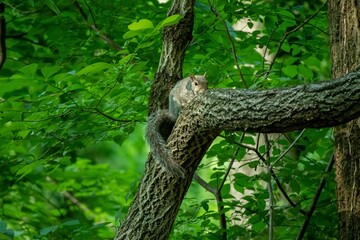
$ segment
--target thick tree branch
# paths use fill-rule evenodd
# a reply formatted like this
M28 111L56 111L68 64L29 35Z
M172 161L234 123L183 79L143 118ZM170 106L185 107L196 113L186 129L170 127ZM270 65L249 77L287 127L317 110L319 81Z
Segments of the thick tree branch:
M197 131L232 130L245 130L248 132L261 132L265 133L278 132L285 132L307 128L319 128L335 126L347 122L360 116L360 71L354 71L336 80L284 89L261 91L257 91L224 89L210 90L194 99L188 108L179 118L178 123L185 122L191 120L196 124ZM182 132L180 128L185 124L178 124L175 131Z
M249 132L261 132L266 133L285 132L307 128L318 128L335 126L347 122L360 116L360 71L355 71L335 80L331 81L277 90L257 91L225 89L210 90L196 97L180 116L168 140L170 148L173 152L174 160L181 163L183 168L190 168L191 176L201 160L202 154L197 154L206 151L207 147L221 130L243 130Z

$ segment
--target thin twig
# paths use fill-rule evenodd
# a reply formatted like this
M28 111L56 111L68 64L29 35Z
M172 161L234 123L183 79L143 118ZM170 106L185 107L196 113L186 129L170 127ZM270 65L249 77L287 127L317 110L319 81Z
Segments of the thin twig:
M266 54L268 51L270 42L271 42L273 36L277 29L280 25L281 24L277 24L271 33L267 42L265 46L266 46L263 54L262 67L262 71L264 71L265 60ZM256 77L255 82L257 79Z
M270 172L276 183L279 189L283 196L289 203L292 207L297 208L297 205L299 204L294 203L288 195L280 182L280 181L277 176L273 169L271 167ZM264 164L266 161L265 159L257 149L246 145L245 144L235 143L245 148L254 152L259 158ZM300 209L299 208L299 212L304 215L306 215L306 213L304 210Z
M128 123L129 122L136 122L136 120L121 119L113 118L113 117L108 115L103 112L101 112L98 108L94 108L95 111L101 115L113 121Z
M268 134L265 133L264 135L266 152L266 162L265 162L269 176L267 186L269 194L269 219L268 239L271 240L273 239L274 227L274 197L272 185L272 170L270 162L270 147L271 149L270 143L268 138Z
M240 149L240 147L237 147L230 162L226 172L225 171L224 177L218 188L219 190L220 191L221 191L229 174L230 174L230 170L231 170L235 160L236 160L236 157ZM246 132L243 132L239 140L239 142L240 144L243 140L245 136Z
M225 240L227 239L226 226L226 218L224 210L223 201L222 194L221 196L221 191L217 188L213 187L204 180L198 175L195 173L193 177L194 180L198 183L205 189L213 194L215 197L218 209L219 216L220 228L221 229L223 230L222 239Z
M301 229L297 237L297 240L299 240L303 239L304 236L307 228L310 222L312 216L317 206L317 203L324 187L325 187L326 182L326 178L327 177L323 176L317 190L313 200L313 202L310 208L305 217L305 219ZM335 159L334 154L333 154L326 168L325 173L326 174L330 173L333 167Z
M307 130L305 129L304 128L296 138L284 152L275 160L274 161L272 164L274 166L277 162L278 161L282 159L291 149L304 133Z
M287 37L296 32L311 20L314 18L327 3L327 0L314 14L305 20L299 25L293 29L285 33L279 43L277 50L273 59L270 64L268 69L264 77L265 79L268 76L275 62L275 61L279 54L282 46L285 41L287 38Z
M225 173L221 182L217 188L213 187L205 181L198 175L195 172L193 179L197 182L205 189L212 193L215 196L218 208L218 210L220 218L220 227L223 231L222 238L225 240L227 239L227 235L226 230L227 229L226 222L226 218L224 210L223 201L221 191L229 174L236 159L236 157L240 148L241 147L237 147L232 157L228 167ZM245 136L245 131L240 138L239 142L242 142Z
M239 64L238 59L236 52L236 49L234 43L230 34L230 32L225 20L222 18L216 10L215 8L210 1L211 0L208 0L211 10L214 13L217 18L221 19L226 31L227 37L230 43L232 51L232 53L239 76L244 85L246 89L248 88L247 84L243 75Z
M73 3L75 7L91 29L93 29L96 34L107 43L108 43L110 47L116 51L120 51L122 48L113 40L106 35L101 32L97 27L95 23L96 22L92 23L89 22L87 14L84 11L79 3L75 0L73 2Z

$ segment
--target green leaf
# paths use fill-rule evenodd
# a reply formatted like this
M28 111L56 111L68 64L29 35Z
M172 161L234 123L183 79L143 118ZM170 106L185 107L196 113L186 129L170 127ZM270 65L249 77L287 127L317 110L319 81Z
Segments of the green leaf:
M103 227L109 224L111 224L111 222L103 222L105 223L101 223L93 225L90 229L95 229Z
M39 166L42 165L41 161L34 161L34 162L27 164L23 167L17 171L16 175L21 175L18 180L22 179L25 176L30 173Z
M71 163L71 157L65 156L66 157L62 157L59 162L60 164L66 166L66 165L70 165Z
M105 62L99 62L92 64L82 69L78 72L77 71L76 75L80 75L91 74L96 73L103 70L108 69L113 67L113 65Z
M254 169L258 167L260 163L260 161L256 160L249 162L248 167L250 168L254 168Z
M19 131L18 134L19 138L24 139L31 133L31 130L24 129L24 130Z
M179 14L175 14L173 15L172 15L166 18L165 20L160 23L160 28L173 25L177 24L182 18L183 17Z
M126 56L121 59L120 58L119 65L122 65L128 63L132 58L135 54L130 54Z
M281 49L288 53L289 53L291 49L289 44L287 43L283 43L281 47Z
M155 42L156 41L148 41L150 42L145 42L141 44L138 45L138 47L139 49L146 48L153 45Z
M234 174L235 178L235 182L241 186L242 187L248 187L252 186L252 184L250 180L250 177L243 173L238 173Z
M255 143L254 137L252 136L245 135L243 142L245 144L254 145Z
M301 49L302 50L300 46L294 44L291 46L292 50L291 54L294 56L299 55L297 54L301 53Z
M264 231L266 229L267 225L262 221L257 221L259 222L255 222L252 226L252 230L254 230L256 232L260 233Z
M130 31L126 32L123 36L124 39L129 39L138 35L144 32L141 30L137 30L135 31Z
M150 29L154 28L153 24L150 20L146 19L142 19L137 22L133 23L128 26L129 30L134 31L141 30Z
M36 72L38 68L38 64L34 63L29 65L28 65L19 69L19 71L25 74L28 78L32 77L36 75Z
M313 73L309 68L304 65L300 65L298 66L299 74L305 79L312 80L313 78Z
M62 224L62 225L67 226L71 226L80 224L80 221L76 219L74 220L70 220L63 223Z
M60 13L60 11L56 5L52 0L44 0L46 5L56 14L59 15Z
M264 19L264 22L266 26L270 28L274 28L277 21L277 17L275 16L270 16L266 15Z
M291 19L295 19L295 15L291 12L284 9L279 9L276 13L283 17L285 16L286 17Z
M202 208L206 211L208 211L209 210L209 206L207 201L202 201L201 204Z
M290 183L290 187L292 190L293 191L297 193L300 193L300 189L301 189L300 185L297 180L291 180Z
M47 78L51 77L53 75L62 69L62 67L58 66L46 66L42 68L41 67L41 72L44 77Z
M321 64L321 63L316 57L312 56L304 60L305 65L307 65L310 69L311 67L311 69L315 67L316 68L320 68Z
M52 226L45 228L40 229L40 235L45 236L51 232L53 232L57 229L58 225L53 225L55 226Z
M11 92L16 91L19 93L21 93L20 89L21 91L22 89L22 93L26 95L27 91L25 88L30 86L32 81L28 78L22 75L13 75L10 79L11 81L3 83L1 83L0 94L3 94L7 92Z
M295 65L291 65L287 66L283 68L282 67L282 71L284 72L284 74L291 78L294 78L298 73L297 66Z

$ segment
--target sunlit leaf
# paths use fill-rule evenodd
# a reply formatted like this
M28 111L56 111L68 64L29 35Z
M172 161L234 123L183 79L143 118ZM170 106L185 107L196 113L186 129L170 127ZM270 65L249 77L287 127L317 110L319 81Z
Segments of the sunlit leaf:
M51 77L53 75L58 72L63 68L59 66L46 66L42 68L41 67L41 71L44 77L47 78Z
M133 31L149 29L154 28L153 24L150 20L146 19L142 19L137 22L133 23L128 26L129 30Z
M179 14L176 14L172 15L168 17L160 23L160 27L164 27L176 24L182 19L182 16Z
M105 62L98 62L93 64L92 64L80 70L76 75L83 75L97 73L97 72L111 68L113 68L113 65Z

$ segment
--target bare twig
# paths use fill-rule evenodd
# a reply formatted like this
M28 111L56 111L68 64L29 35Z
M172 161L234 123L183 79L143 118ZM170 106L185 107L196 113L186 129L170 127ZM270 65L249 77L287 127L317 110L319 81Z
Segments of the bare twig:
M272 168L270 168L270 172L278 187L283 196L289 203L292 207L297 208L297 204L293 202L286 192L276 174ZM235 143L245 148L254 152L264 164L265 162L266 164L266 160L257 149L240 143ZM299 208L299 212L304 215L306 215L306 213L304 210L300 209Z
M284 152L274 161L272 165L274 165L286 155L291 149L300 138L304 133L306 129L303 129L300 133L296 138Z
M304 236L307 228L310 222L312 216L316 208L317 204L318 201L322 191L325 186L326 182L326 180L325 176L322 178L315 195L311 206L305 217L305 219L301 229L297 237L297 240L299 240L303 239ZM333 167L335 159L334 154L333 154L326 168L325 173L326 174L330 173Z
M219 216L220 226L221 229L224 230L222 235L222 239L225 240L227 239L226 228L226 220L223 203L223 199L221 193L221 191L217 188L213 187L204 180L198 175L195 173L193 177L194 180L205 189L213 194L215 197L217 204Z
M282 46L285 41L287 38L287 37L296 32L311 20L315 17L317 16L317 15L320 11L327 3L327 0L314 14L305 20L299 25L293 29L285 33L279 43L277 50L273 59L270 64L268 69L264 77L265 78L268 76L275 62L275 61L279 54Z
M267 186L269 194L269 221L268 228L269 226L268 233L268 239L271 240L273 239L274 225L274 197L272 185L272 168L270 162L270 147L271 149L270 143L268 138L268 134L265 133L264 135L266 152L266 162L265 162L269 176Z
M266 54L268 51L270 42L271 42L273 36L277 29L277 28L281 25L277 24L271 33L267 42L266 45L263 55L262 66L262 71L264 71L265 60ZM256 78L257 79L260 75Z
M221 191L229 174L236 159L236 157L240 148L241 147L237 147L232 157L226 172L225 173L221 182L217 188L213 187L210 185L199 176L195 173L193 179L197 182L205 189L212 193L215 196L218 208L218 210L220 218L220 227L223 231L222 238L225 240L227 239L227 235L226 230L227 226L226 225L226 218L224 210L223 201L221 193ZM242 142L244 138L245 134L245 131L240 138L240 142Z
M68 191L64 191L63 193L64 197L68 199L81 210L85 213L89 215L92 219L96 217L96 214L83 203L78 200L75 196ZM48 177L47 176L47 181L51 183L56 185L57 183L52 178Z
M118 119L106 114L107 113L101 112L98 108L94 108L95 111L101 115L113 121L128 123L129 122L136 122L136 120L120 119Z
M210 0L208 0L211 10L215 15L217 18L221 19L226 31L227 37L230 43L232 51L232 53L239 76L245 87L246 88L248 88L247 84L240 68L239 61L238 63L238 58L236 53L236 49L228 27L226 22L219 14L216 10L214 6L211 4Z

